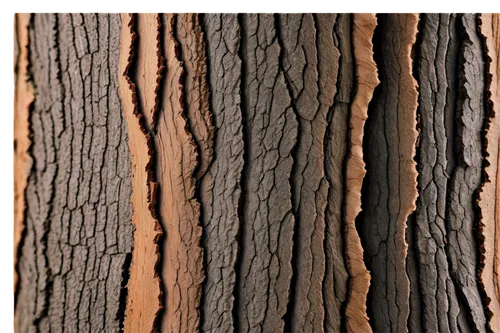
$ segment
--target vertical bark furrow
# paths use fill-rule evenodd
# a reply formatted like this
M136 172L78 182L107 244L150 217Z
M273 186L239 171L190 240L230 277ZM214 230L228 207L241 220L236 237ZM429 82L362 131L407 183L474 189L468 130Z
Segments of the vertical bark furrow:
M177 17L173 14L162 15L164 29L163 54L166 59L166 71L161 93L162 99L159 103L160 109L156 131L154 138L156 151L156 176L159 186L159 200L158 205L159 217L165 232L165 236L162 254L162 269L161 273L164 291L163 299L165 310L162 320L162 332L196 332L199 328L199 310L201 294L201 285L204 279L203 266L203 253L200 243L202 231L199 224L200 207L195 195L195 183L194 174L197 163L196 145L190 132L183 104L183 91L184 83L183 68L180 59L178 42L175 38L175 31L177 27Z
M415 235L419 266L420 295L423 308L423 330L431 332L458 332L457 317L460 310L455 287L451 279L446 251L446 232L447 196L450 177L447 171L449 162L447 150L449 146L446 120L455 117L455 109L450 107L447 103L448 92L457 88L449 85L449 77L453 75L446 67L446 62L450 52L457 52L457 49L450 49L450 29L454 29L454 21L450 14L425 14L422 19L421 41L418 53L419 62L417 68L419 83L419 110L421 134L420 140L419 171L418 183L419 191L416 213Z
M348 299L345 312L346 322L346 331L351 332L371 332L366 312L367 304L367 296L370 283L370 275L366 268L363 257L364 252L356 226L356 219L361 210L361 190L366 172L363 151L363 142L365 122L368 114L368 107L373 95L374 90L379 83L377 73L377 67L373 57L373 47L372 40L377 21L375 14L353 14L353 26L352 30L353 50L355 66L355 94L351 107L349 119L349 146L345 172L345 254L349 277L349 284Z
M292 245L294 222L294 217L292 209L290 181L293 162L292 153L297 138L297 122L279 62L280 50L278 43L274 16L266 14L243 15L242 22L244 66L245 70L242 95L244 100L243 112L246 123L244 133L245 140L248 142L246 156L248 163L245 182L246 190L243 211L240 269L238 273L238 296L237 315L239 332L254 332L261 331L278 332L283 330L289 295L290 281L292 274Z
M240 46L240 30L236 14L206 14L203 23L205 41L207 48L208 70L208 82L211 94L210 103L213 116L214 135L213 152L214 158L200 182L200 197L202 205L202 220L204 231L204 241L206 278L203 289L203 303L201 309L203 315L202 332L230 332L234 330L235 324L233 319L236 276L235 268L238 251L238 235L240 227L239 210L242 191L240 182L243 169L243 155L244 151L240 89L241 73L241 60L238 54Z
M34 169L29 178L27 190L27 223L26 240L20 260L20 272L24 273L18 300L19 310L16 324L18 332L72 332L117 331L121 324L121 289L132 249L132 209L130 204L131 182L130 157L126 143L127 133L121 112L121 104L118 95L118 58L120 19L118 15L72 14L36 14L30 32L30 49L33 83L36 88L36 97L31 114Z
M472 14L465 14L459 19L463 35L463 39L460 52L459 85L457 104L457 118L456 147L457 165L453 173L449 193L449 208L447 212L448 226L448 255L451 262L451 275L459 292L463 297L466 312L470 312L472 328L476 331L482 332L486 331L486 321L484 308L480 293L480 287L477 280L478 272L478 253L476 237L476 225L478 217L475 206L476 192L481 184L481 175L483 162L482 149L482 133L485 116L484 93L485 84L484 63L481 41L477 32L476 15Z
M500 14L480 14L480 31L483 37L486 51L487 74L487 115L488 121L486 127L485 143L486 159L485 178L479 197L479 206L481 210L481 218L479 224L480 234L483 242L481 252L481 262L482 266L480 275L488 301L488 307L492 315L489 321L490 329L494 332L500 332L500 178L499 174L500 166L500 59Z
M160 280L156 270L159 259L159 252L158 241L162 234L161 227L155 216L156 196L155 192L157 187L153 180L152 163L153 144L144 123L145 119L138 106L136 88L130 77L130 68L135 57L134 39L136 38L134 16L130 14L122 14L122 24L120 40L119 76L120 94L123 104L123 110L127 124L128 132L128 143L131 156L132 178L132 190L131 199L133 210L133 222L135 226L134 239L134 245L128 285L128 291L124 331L128 333L137 332L154 332L161 306L161 297Z
M196 179L199 180L206 172L208 167L211 162L213 153L213 129L210 111L208 101L208 88L206 74L206 64L205 47L198 14L178 14L177 19L177 26L176 33L177 39L180 44L180 52L184 70L184 91L185 113L190 130L197 146L198 162L196 173Z
M325 178L329 184L325 214L325 276L323 280L323 298L325 315L324 326L324 332L343 332L345 302L347 298L348 276L346 264L344 257L344 203L345 183L344 172L345 160L348 144L349 112L354 80L354 63L352 51L352 14L317 14L316 19L318 59L319 98L320 108L328 110L326 117L327 126L324 142L324 166Z
M131 71L131 80L136 84L137 101L138 107L141 113L144 117L144 126L150 131L155 128L159 98L158 91L160 88L161 72L163 68L162 60L160 52L160 36L159 31L161 24L158 14L144 14L135 14L135 29L138 38L135 44L135 53L134 62Z
M406 257L407 245L405 241L406 224L409 216L414 210L417 197L416 180L417 174L414 159L417 135L416 124L417 90L412 74L411 59L411 50L416 38L418 17L414 14L379 15L379 26L375 34L375 58L379 67L381 82L370 105L369 117L365 139L367 157L366 196L363 203L364 217L362 224L363 235L366 246L366 261L372 274L371 300L373 327L378 332L403 332L407 330L407 322L409 311L409 281L406 272Z
M292 320L291 327L292 332L323 332L324 311L322 289L325 272L325 256L324 251L325 213L328 184L324 177L324 139L327 126L326 121L328 105L321 105L319 98L318 57L317 34L313 14L281 14L277 23L281 53L281 65L287 85L290 89L292 104L297 113L300 131L294 156L293 185L293 205L297 218L297 235L295 245L298 249L293 252L298 256L293 260L296 266L295 289L291 291L294 304L291 315ZM338 59L330 59L334 64L338 67Z

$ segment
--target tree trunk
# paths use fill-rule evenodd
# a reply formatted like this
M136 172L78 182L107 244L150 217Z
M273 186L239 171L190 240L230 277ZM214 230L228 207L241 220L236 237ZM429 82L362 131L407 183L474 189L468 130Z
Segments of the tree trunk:
M15 65L15 327L17 332L360 332L500 332L500 186L497 177L500 158L500 70L500 17L490 14L16 14Z

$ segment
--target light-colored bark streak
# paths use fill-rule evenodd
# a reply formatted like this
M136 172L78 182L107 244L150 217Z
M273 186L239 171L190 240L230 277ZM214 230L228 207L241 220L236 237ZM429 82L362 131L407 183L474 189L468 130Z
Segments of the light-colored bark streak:
M135 86L129 78L129 70L133 57L133 41L135 37L133 30L133 17L129 14L122 14L122 28L120 42L120 53L119 74L121 97L128 127L129 143L132 165L132 188L133 222L136 228L134 235L134 246L128 286L128 294L124 332L128 333L143 332L155 332L154 326L161 306L160 299L160 282L156 269L159 258L159 251L157 242L162 233L158 222L154 216L155 194L156 184L152 181L151 166L151 158L152 150L150 138L142 124L142 115L138 112Z
M138 107L145 119L144 125L148 130L153 129L155 124L158 105L158 92L162 68L162 60L159 48L159 29L160 23L158 14L137 14L135 24L138 40L136 44L135 59L136 72L133 80L136 86Z
M199 329L199 309L201 293L201 285L204 278L203 267L203 253L200 244L202 230L199 225L200 207L195 197L195 180L193 176L197 163L196 146L188 129L183 107L183 88L182 84L183 70L179 57L178 44L174 37L175 22L176 18L174 14L164 14L163 21L165 36L163 53L166 58L166 72L162 90L163 99L160 103L155 141L157 162L156 175L159 185L160 196L158 210L166 234L162 254L163 269L161 273L164 289L164 301L165 311L162 321L162 333L195 332Z
M481 251L481 260L483 264L480 275L489 302L488 306L493 315L489 322L490 327L493 332L500 332L500 166L500 83L500 14L480 14L480 30L485 40L488 73L487 88L489 100L490 116L487 124L485 141L486 147L486 166L485 170L486 180L479 195L478 203L481 210L480 233L484 242Z
M32 162L28 152L31 142L29 136L29 112L30 106L34 99L33 91L30 88L28 80L28 48L29 40L28 27L30 18L30 14L16 14L15 19L15 30L18 48L18 52L15 62L15 82L14 117L14 252L14 266L17 266L17 256L18 248L24 228L25 195L24 194L27 183L29 171ZM16 290L18 277L16 269L14 272L14 290Z
M346 169L346 207L345 211L346 227L346 259L350 278L349 295L345 314L346 318L346 327L349 332L371 332L366 311L367 295L370 283L370 275L366 268L363 258L363 250L359 236L357 232L355 222L356 218L361 211L361 189L366 172L362 149L364 132L364 125L367 118L368 104L372 98L375 87L379 84L376 65L373 58L373 47L372 40L374 31L377 24L375 14L354 14L353 42L356 71L356 81L357 91L351 107L350 128L350 146Z

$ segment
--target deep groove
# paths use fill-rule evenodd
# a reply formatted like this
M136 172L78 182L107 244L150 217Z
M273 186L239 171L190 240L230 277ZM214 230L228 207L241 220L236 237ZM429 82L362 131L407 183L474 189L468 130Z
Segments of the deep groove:
M354 79L352 83L351 92L349 98L348 114L347 119L348 123L346 124L347 128L346 143L347 147L343 163L342 172L343 178L347 173L347 167L351 154L349 142L351 142L351 129L349 125L352 114L352 102L357 93L358 84L357 79L358 72L356 66L356 59L354 51L354 21L353 14L345 14L349 15L350 35L350 44L352 59L352 74ZM343 239L342 246L342 256L344 260L344 264L346 268L348 267L347 258L347 243L345 237L347 228L346 215L346 207L347 187L344 181L343 194L344 201L341 207L341 227ZM341 304L340 312L341 316L341 332L347 332L347 319L345 314L350 297L351 290L349 287L351 284L351 275L347 273L346 289L347 291L345 300ZM342 55L339 59L339 71L342 64ZM331 120L327 120L329 124Z
M382 61L383 53L381 46L384 32L385 20L379 13L376 16L378 23L375 28L372 41L373 47L373 59L378 69L378 79L380 83L374 90L372 98L369 103L367 112L368 116L364 125L363 148L363 152L369 151L370 147L369 136L370 130L369 130L372 125L373 117L370 116L373 112L374 102L381 98L382 82L385 80L383 76L384 74ZM358 233L363 249L367 248L366 234L363 230L364 218L366 207L366 199L368 195L368 185L371 174L371 162L367 155L364 155L365 168L366 172L361 190L361 210L355 221L357 233ZM375 332L373 311L372 307L373 301L373 286L371 283L367 295L366 304L367 310L368 322L372 330ZM367 270L372 271L367 251L363 251L363 259Z
M285 85L287 89L290 99L290 106L296 118L297 124L297 136L296 141L292 149L291 154L293 162L290 179L290 189L291 210L294 217L293 240L293 244L291 264L292 268L292 277L290 283L290 287L289 300L286 313L284 317L284 332L292 332L292 321L296 306L296 301L295 294L298 271L297 259L299 256L297 244L300 240L299 228L300 220L298 212L296 211L294 190L296 187L296 183L295 176L297 172L297 155L300 142L301 128L300 116L294 104L292 89L286 75L283 64L284 50L281 38L280 19L279 14L274 14L276 39L280 48L279 61L279 68L282 73Z
M489 163L487 159L488 155L486 134L488 130L490 122L494 114L493 107L493 101L491 100L489 72L490 62L485 38L481 32L479 14L476 14L476 32L482 43L481 44L484 62L483 67L484 88L483 95L483 106L485 110L483 124L481 132L481 148L483 160L482 161L481 181L480 185L475 191L473 195L473 207L475 214L475 219L474 223L475 235L477 246L475 247L476 253L476 276L478 283L479 294L485 311L486 321L486 328L487 332L492 333L492 329L490 323L493 313L489 307L490 300L488 298L485 286L482 280L481 275L484 265L482 258L482 251L484 243L480 229L480 224L483 219L481 207L479 206L480 194L484 185L488 180L488 176L486 172L486 168Z
M205 14L201 13L198 16L199 24L202 36L206 59L205 63L206 73L206 81L208 92L208 107L213 128L212 138L213 142L212 158L207 167L206 171L208 172L216 158L216 151L215 147L217 135L217 128L214 115L211 111L213 111L211 78L211 71L209 57L210 56L208 43L205 26ZM207 237L206 227L205 229L206 222L204 218L204 207L201 200L200 190L201 190L200 185L206 174L205 172L197 182L195 188L195 196L199 202L200 206L200 215L199 219L202 232L200 242L200 246L203 250L203 266L206 271L207 268L207 251L205 241ZM201 285L201 289L199 313L199 331L202 332L203 330L205 318L204 308L207 279L207 274L205 274ZM196 174L196 169L193 173Z
M246 25L243 19L243 14L237 14L237 19L239 27L240 37L240 43L238 52L241 62L240 93L240 105L242 120L242 136L244 149L243 150L243 165L240 182L241 193L237 208L240 225L238 229L237 237L238 249L235 262L235 273L234 298L232 311L233 319L233 327L235 332L240 332L240 326L238 313L240 312L239 305L240 293L241 263L242 254L245 248L244 239L244 228L241 226L245 223L244 216L245 208L247 200L246 196L247 190L247 178L249 163L248 154L250 150L250 143L251 131L248 124L248 112L246 102L245 94L247 66L247 61L246 54L243 50L247 42L246 29Z
M155 328L157 333L162 331L162 324L164 317L166 306L164 302L165 297L164 278L162 273L164 268L164 252L166 237L165 226L160 213L160 207L156 203L153 208L154 217L156 218L162 230L162 234L157 243L159 257L155 269L160 281L160 293L159 298L161 306L153 324L154 330ZM158 86L157 98L158 100L158 109L156 113L156 119L160 119L160 112L164 112L162 107L164 99L163 93L166 77L163 73L166 72L166 55L164 54L165 46L165 35L164 14L160 13L158 19L160 23L159 30L159 41L158 45L160 57L163 67L162 66ZM157 122L155 122L151 136L151 145L154 148L151 155L151 161L150 172L156 184L158 184L158 158L156 152L156 142L152 139L156 133ZM161 202L161 191L157 190L156 193L156 202Z
M415 147L415 154L413 158L417 174L417 181L416 188L418 196L415 205L415 209L408 218L407 223L407 227L405 233L405 241L408 247L413 246L414 255L411 259L407 252L406 265L406 272L410 287L410 293L409 314L407 320L407 328L410 332L410 322L412 318L411 298L413 289L418 298L418 302L421 312L416 314L419 319L419 324L422 330L424 327L424 304L422 301L420 285L420 269L419 252L417 246L416 226L417 224L416 217L421 188L420 189L421 167L421 162L420 158L421 150L421 138L420 107L417 103L416 114L417 139ZM412 47L411 52L411 57L412 75L417 84L416 88L419 95L420 79L419 71L420 63L420 53L423 36L422 32L424 24L427 18L426 14L419 14L419 19L417 27L417 34L415 42ZM415 282L416 286L412 289L412 283L408 269L410 260L415 261L416 278ZM419 104L419 96L417 102Z
M26 226L28 206L26 203L27 190L29 179L36 171L36 165L33 150L34 141L33 138L32 116L33 114L36 95L36 87L32 76L31 69L32 67L30 45L29 41L30 37L29 31L34 23L34 14L30 14L29 22L29 26L27 27L28 43L26 47L27 57L26 82L31 87L34 97L29 106L28 119L28 133L29 145L26 152L29 157L31 164L28 174L26 185L23 191L24 205L22 222L24 227L21 233L18 245L16 251L16 256L17 260L14 269L18 277L16 287L15 285L14 300L14 311L16 311L18 302L17 302L20 289L21 289L20 258L22 257L24 244L27 231L27 224ZM19 43L19 58L21 53L21 47ZM16 29L18 28L16 23ZM23 78L18 78L18 80ZM18 22L17 17L16 20Z
M126 311L128 292L127 284L129 280L130 274L130 270L132 259L132 252L126 254L125 260L124 262L122 276L122 280L119 299L119 307L116 318L119 324L119 332L123 332L124 328L124 323Z

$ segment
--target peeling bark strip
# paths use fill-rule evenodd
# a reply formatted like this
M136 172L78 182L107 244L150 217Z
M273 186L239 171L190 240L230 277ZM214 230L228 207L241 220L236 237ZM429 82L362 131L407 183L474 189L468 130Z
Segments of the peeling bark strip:
M419 108L421 135L419 150L419 196L416 212L416 228L415 232L420 288L418 293L422 301L423 330L430 332L452 332L471 331L468 327L464 327L460 314L459 298L451 277L446 249L446 233L447 197L451 175L447 171L455 167L453 158L449 158L448 148L453 146L453 125L456 109L457 58L459 51L456 38L456 14L423 14L422 21L421 42L419 46L417 71L419 80ZM447 67L447 63L453 64Z
M211 110L213 114L214 136L213 148L215 157L200 182L200 198L202 206L202 220L204 231L203 245L205 252L205 263L206 279L204 283L201 309L203 316L203 324L201 328L202 332L230 332L234 330L235 324L233 319L236 272L235 266L237 261L238 245L237 239L240 228L239 211L242 192L240 184L244 161L243 155L244 151L240 89L241 81L241 60L238 54L240 46L240 30L236 14L206 14L203 21L204 39L206 43L209 73L208 78L211 94Z
M183 93L185 81L183 83L183 69L179 54L179 46L175 37L179 19L173 14L166 14L161 16L164 29L163 54L166 59L166 72L161 92L160 111L158 117L157 132L154 137L156 153L156 176L159 186L159 214L165 233L165 238L162 253L162 267L161 274L164 291L163 299L165 310L162 320L162 332L196 332L199 327L199 310L202 282L204 278L203 267L203 254L200 244L202 230L199 225L200 207L195 197L195 184L194 173L197 163L196 145L189 130L189 123L194 124L196 120L189 118L191 114L184 112ZM191 82L187 87L194 87Z
M30 153L34 163L26 186L26 225L25 238L19 263L20 282L17 303L16 330L20 332L75 332L118 331L123 317L121 310L124 306L120 288L126 283L129 259L132 249L133 227L132 223L130 155L126 144L127 132L118 92L118 68L120 19L119 15L95 14L35 14L29 28L29 45L30 71L36 95L30 114L30 127L32 138Z
M479 227L483 242L483 247L481 251L481 261L483 266L481 270L481 280L484 286L486 295L488 299L488 308L493 313L488 325L493 332L500 332L500 173L500 55L500 14L480 14L480 30L483 37L486 50L487 70L487 75L488 118L485 141L487 162L485 170L486 180L479 195L479 206L481 210L481 218Z
M239 263L236 317L238 321L236 332L277 331L284 331L284 316L287 310L292 272L292 241L294 225L294 217L292 207L290 181L293 161L292 152L296 142L298 129L297 120L291 105L291 98L284 77L283 69L280 63L280 48L275 18L268 14L249 14L242 17L243 88L242 92L244 121L245 155L248 164L244 173L245 191L240 243L241 258Z
M29 154L29 150L31 143L29 135L29 116L30 108L34 99L33 92L29 82L30 79L28 70L29 62L28 56L29 38L29 28L30 14L16 14L15 19L15 39L18 50L15 56L15 63L14 67L15 79L14 121L14 252L14 290L17 291L18 276L17 271L18 251L22 248L23 234L25 227L25 211L26 207L25 198L25 192L31 167L33 162Z
M349 153L346 166L345 218L346 228L345 226L346 259L349 275L349 291L347 307L345 311L346 321L346 328L348 332L371 332L366 311L367 295L370 282L370 275L363 260L363 250L356 226L356 219L361 210L361 189L366 172L363 157L363 144L364 128L367 117L368 107L375 88L379 83L377 76L377 68L373 58L373 49L372 40L377 21L375 14L353 14L353 45L356 70L356 93L351 106L350 122L350 136Z
M480 188L483 159L482 152L482 132L485 116L484 93L485 83L484 64L481 41L477 32L476 15L466 14L459 19L464 39L461 46L459 64L459 92L457 102L457 134L455 142L457 150L457 164L451 180L449 199L449 207L447 218L449 220L448 245L447 251L451 262L451 275L463 299L464 305L463 312L468 313L472 318L471 324L473 331L486 332L486 321L484 309L477 280L478 272L478 246L475 233L477 214L475 207L476 191Z
M370 105L365 142L367 167L366 188L366 196L363 203L364 217L362 224L363 236L366 247L366 261L372 274L371 299L371 310L374 330L378 332L406 332L409 309L409 283L405 268L406 254L405 232L407 219L415 208L415 202L417 198L416 179L417 174L414 159L417 134L416 127L417 90L412 74L410 53L416 38L418 16L413 14L378 15L379 26L375 34L375 57L379 70L381 82Z

